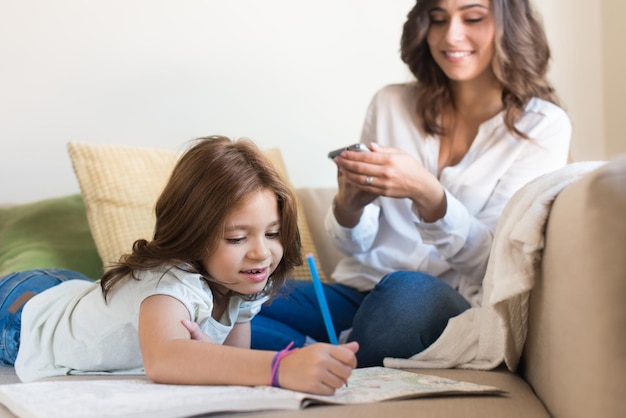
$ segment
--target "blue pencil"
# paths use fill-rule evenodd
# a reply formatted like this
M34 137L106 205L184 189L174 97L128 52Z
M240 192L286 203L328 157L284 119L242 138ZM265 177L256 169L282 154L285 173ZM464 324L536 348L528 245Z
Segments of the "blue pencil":
M335 345L338 345L338 341L330 314L327 302L323 289L321 280L315 263L314 257L311 253L306 255L307 260L317 298L323 318L330 342Z

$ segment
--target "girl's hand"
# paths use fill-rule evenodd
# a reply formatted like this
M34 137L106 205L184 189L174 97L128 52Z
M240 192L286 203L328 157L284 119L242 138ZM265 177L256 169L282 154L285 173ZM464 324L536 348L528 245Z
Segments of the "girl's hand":
M191 339L200 341L213 343L214 341L200 329L199 325L195 322L188 320L182 320L181 322L184 327L188 330L191 336Z
M282 359L280 363L278 379L281 387L293 390L324 395L333 395L337 389L345 385L352 371L356 367L357 363L355 354L359 349L357 341L349 343L337 346L325 343L317 343L297 350Z
M251 334L249 322L235 324L228 336L222 344L226 345L245 348L250 348L250 334ZM194 340L211 343L216 343L213 339L204 333L196 322L185 320L180 321L190 334L192 340Z

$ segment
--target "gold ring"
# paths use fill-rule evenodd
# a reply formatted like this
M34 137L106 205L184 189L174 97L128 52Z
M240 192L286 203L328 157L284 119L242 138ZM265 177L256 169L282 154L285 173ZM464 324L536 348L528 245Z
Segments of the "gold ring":
M366 185L371 186L373 182L373 178L371 176L367 176L366 179Z

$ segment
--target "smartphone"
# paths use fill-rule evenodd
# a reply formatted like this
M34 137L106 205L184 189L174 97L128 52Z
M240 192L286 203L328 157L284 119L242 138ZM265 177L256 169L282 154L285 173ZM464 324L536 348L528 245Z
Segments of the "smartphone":
M344 151L356 151L365 152L370 151L368 147L365 145L361 143L358 143L340 148L332 151L328 153L328 158L333 159L343 152Z

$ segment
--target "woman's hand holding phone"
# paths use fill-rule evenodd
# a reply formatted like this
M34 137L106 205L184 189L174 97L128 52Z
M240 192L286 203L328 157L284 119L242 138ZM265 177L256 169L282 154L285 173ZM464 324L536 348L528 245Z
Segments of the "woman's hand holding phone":
M350 145L332 151L328 153L328 158L333 159L338 156L344 151L353 151L366 152L370 151L368 147L366 145L359 143L358 143Z

